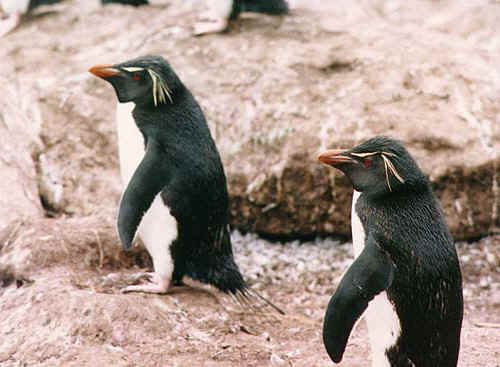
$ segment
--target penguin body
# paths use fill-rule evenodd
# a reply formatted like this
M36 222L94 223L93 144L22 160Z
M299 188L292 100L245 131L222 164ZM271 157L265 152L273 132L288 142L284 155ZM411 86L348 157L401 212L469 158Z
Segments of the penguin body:
M213 0L211 3L212 14L208 17L212 19L210 23L203 22L196 25L195 34L200 35L210 33L214 33L226 31L229 29L229 21L235 19L243 12L251 12L272 15L283 15L289 12L288 4L286 0Z
M407 151L399 142L383 137L376 137L350 150L344 151L330 150L321 154L318 159L343 171L353 184L355 191L353 198L352 219L353 241L356 259L342 279L327 308L324 321L323 338L328 354L335 363L341 360L350 333L356 321L365 313L369 331L372 350L372 366L400 367L404 366L453 367L457 365L463 309L462 280L457 254L440 206L434 197L429 182Z
M151 284L126 287L123 291L140 291L156 293L166 293L173 282L201 283L242 299L258 293L249 289L234 261L228 225L228 194L225 174L220 157L201 109L191 93L180 80L165 59L155 56L146 56L115 65L96 65L89 71L112 84L121 103L134 102L118 107L117 116L121 173L125 189L121 199L118 220L119 237L126 250L130 248L137 231L153 259L154 271Z

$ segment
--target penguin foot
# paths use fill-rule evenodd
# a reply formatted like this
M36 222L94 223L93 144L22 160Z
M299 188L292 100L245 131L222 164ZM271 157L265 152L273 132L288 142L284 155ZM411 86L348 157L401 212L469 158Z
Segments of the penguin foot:
M166 278L162 276L158 273L151 273L143 274L149 278L149 282L145 284L135 285L128 286L122 289L121 288L121 293L138 292L158 294L162 294L166 293L170 290L171 286L171 282L170 278Z
M8 18L4 20L0 20L0 38L6 35L17 27L20 23L21 18L21 14L17 13L13 13L15 14L11 14Z
M206 34L214 33L218 33L222 32L226 30L228 26L228 20L225 18L221 18L213 20L210 22L200 22L194 25L194 35L198 36Z

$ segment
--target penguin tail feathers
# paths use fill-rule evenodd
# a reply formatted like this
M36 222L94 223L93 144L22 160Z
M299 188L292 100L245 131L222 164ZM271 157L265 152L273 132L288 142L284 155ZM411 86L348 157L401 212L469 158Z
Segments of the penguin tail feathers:
M256 291L249 288L242 289L244 290L239 290L235 293L230 293L235 299L240 306L247 308L255 312L261 312L262 306L256 305L255 300L263 301L265 306L269 306L281 315L285 315L284 311L269 300Z
M277 15L288 14L289 10L288 3L284 0L252 0L250 1L246 0L241 2L241 12L247 11L251 12L262 13L270 15Z
M36 6L46 5L50 5L55 4L62 2L62 0L39 0Z
M218 271L213 273L212 272L204 279L201 277L196 277L201 281L212 285L220 291L229 295L240 305L244 308L259 312L264 306L269 306L279 313L282 314L286 314L280 308L256 291L250 288L243 278L237 266L231 257L225 260L226 265L229 265Z

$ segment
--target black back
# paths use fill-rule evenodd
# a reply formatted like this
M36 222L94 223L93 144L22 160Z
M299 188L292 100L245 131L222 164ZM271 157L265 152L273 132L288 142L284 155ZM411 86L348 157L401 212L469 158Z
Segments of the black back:
M387 290L388 297L395 306L401 322L402 334L395 347L387 352L392 366L411 366L404 356L407 355L416 366L456 367L459 351L461 326L463 314L462 279L456 250L439 204L434 197L427 179L421 174L422 180L411 185L404 185L404 190L377 196L371 196L364 193L359 197L355 209L363 225L366 234L374 237L384 251L388 253L396 266L394 277L391 285Z
M40 6L45 5L49 5L58 3L62 1L63 0L30 0L29 3L28 7L28 11Z
M101 0L101 3L104 4L117 3L127 5L131 5L135 6L146 5L148 4L148 0Z
M230 19L236 19L241 12L249 12L264 13L270 15L276 15L287 14L289 10L286 0L233 0L232 13L231 11Z

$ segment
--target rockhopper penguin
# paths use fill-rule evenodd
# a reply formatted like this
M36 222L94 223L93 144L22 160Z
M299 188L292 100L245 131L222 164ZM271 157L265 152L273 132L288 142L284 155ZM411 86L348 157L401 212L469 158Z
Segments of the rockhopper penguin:
M212 286L221 291L234 296L241 302L248 301L248 296L262 297L248 287L234 261L228 223L228 194L225 174L219 154L200 107L191 93L184 85L164 58L156 56L146 56L115 65L95 65L88 71L112 84L120 103L133 102L133 110L128 106L119 109L117 114L120 166L123 182L126 187L121 199L118 218L118 234L125 250L130 249L137 230L153 260L154 270L150 283L126 287L123 291L138 291L154 293L166 293L174 282Z
M195 34L200 35L210 33L215 33L228 30L229 21L237 18L241 12L250 12L261 13L271 15L280 15L287 14L289 10L286 0L210 0L210 6L211 10L207 17L211 22L200 22L195 27Z
M331 359L337 363L341 361L349 335L355 323L365 311L372 351L372 366L413 367L452 367L457 366L463 310L462 279L455 247L440 206L434 196L428 180L407 151L399 142L385 137L375 137L349 150L327 150L319 155L318 160L342 171L350 180L354 188L351 219L355 260L343 277L327 308L324 320L323 338L326 349Z

